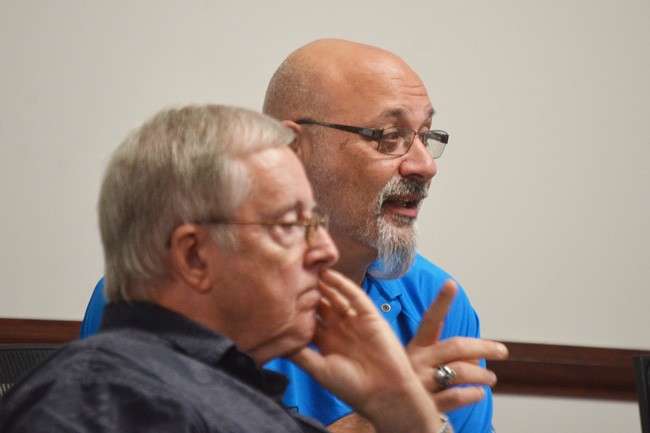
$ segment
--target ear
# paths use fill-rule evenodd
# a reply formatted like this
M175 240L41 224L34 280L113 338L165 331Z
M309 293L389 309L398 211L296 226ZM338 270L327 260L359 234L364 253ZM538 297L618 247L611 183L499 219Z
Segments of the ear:
M304 165L311 155L312 146L312 142L304 127L294 122L294 121L285 120L280 122L291 129L295 133L296 137L294 141L290 145L291 149L293 150Z
M182 224L173 231L170 241L170 259L172 268L171 271L173 277L182 280L185 284L200 293L205 293L209 291L212 286L212 278L210 273L211 259L214 260L214 252L210 250L218 248L211 240L208 233L202 226L195 224Z

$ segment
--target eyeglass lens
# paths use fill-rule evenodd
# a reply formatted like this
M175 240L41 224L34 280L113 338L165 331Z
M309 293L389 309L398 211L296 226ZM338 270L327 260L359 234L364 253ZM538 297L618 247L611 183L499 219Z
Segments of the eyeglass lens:
M406 128L395 128L393 129L385 130L383 135L378 144L377 150L382 153L396 156L400 156L407 153L415 140L415 136L418 135L423 143L434 159L441 156L445 147L445 143L437 140L431 135L431 132L417 133L414 130Z
M315 213L314 213L307 223L305 231L305 235L308 245L311 245L315 236L317 229L321 226L327 230L328 222L327 218Z

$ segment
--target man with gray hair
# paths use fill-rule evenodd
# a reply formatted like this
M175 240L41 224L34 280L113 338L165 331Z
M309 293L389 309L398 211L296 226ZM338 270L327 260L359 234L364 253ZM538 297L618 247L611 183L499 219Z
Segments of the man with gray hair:
M261 368L268 360L281 356L289 357L371 421L378 431L387 433L444 432L452 431L414 371L402 346L364 293L348 279L328 268L338 260L338 250L325 229L326 219L319 214L304 169L288 145L296 138L290 129L264 115L237 108L220 106L191 106L162 111L129 135L114 153L105 173L98 204L101 236L105 254L106 292L108 300L100 333L64 347L5 395L0 410L1 432L168 432L191 431L222 432L326 432L320 424L282 407L279 400L286 383L281 376ZM437 317L443 317L454 294L451 286L437 304ZM306 345L313 341L318 351Z

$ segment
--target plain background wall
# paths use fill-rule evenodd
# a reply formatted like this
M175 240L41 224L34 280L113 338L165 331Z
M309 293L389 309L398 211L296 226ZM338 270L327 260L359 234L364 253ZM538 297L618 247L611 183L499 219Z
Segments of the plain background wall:
M650 265L649 231L650 155L650 4L646 1L418 1L403 2L373 1L112 1L108 2L0 0L0 316L81 320L92 287L103 271L95 208L100 179L109 154L130 129L164 106L194 102L216 102L260 109L266 85L275 68L294 48L319 37L341 37L381 46L401 55L421 76L438 111L433 126L452 135L420 218L420 251L462 282L482 318L484 336L503 340L650 349L648 328ZM640 432L636 404L630 403L497 396L495 422L499 432Z

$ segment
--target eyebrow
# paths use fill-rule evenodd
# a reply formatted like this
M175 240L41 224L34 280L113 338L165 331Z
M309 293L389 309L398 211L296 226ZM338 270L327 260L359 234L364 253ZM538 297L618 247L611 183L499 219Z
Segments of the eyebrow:
M291 204L283 207L272 213L273 214L268 217L276 219L280 219L284 216L290 213L295 212L297 217L302 217L304 214L310 207L300 200L296 200ZM315 202L311 208L311 212L318 211L318 206Z
M405 119L406 115L405 111L401 108L392 108L394 109L389 109L381 113L376 119ZM427 110L426 115L425 122L431 119L436 113L435 109L432 107Z

